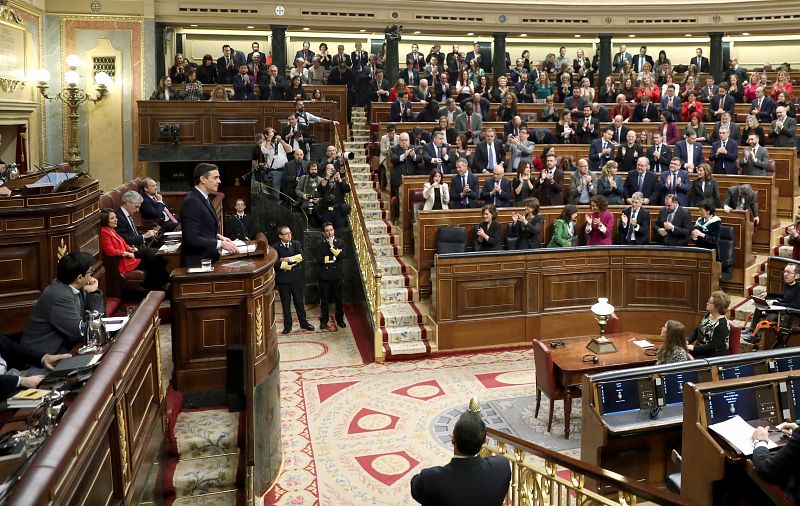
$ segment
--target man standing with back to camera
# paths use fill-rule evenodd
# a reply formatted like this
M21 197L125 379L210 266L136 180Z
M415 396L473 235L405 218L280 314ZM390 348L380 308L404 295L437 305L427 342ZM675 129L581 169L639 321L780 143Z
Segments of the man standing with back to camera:
M209 199L209 194L217 192L220 182L219 169L215 164L201 163L194 168L193 179L195 186L188 194L181 205L182 232L181 255L181 266L194 267L201 265L203 259L218 260L220 256L218 250L222 249L231 253L238 253L238 249L230 239L218 233L219 226L216 213Z

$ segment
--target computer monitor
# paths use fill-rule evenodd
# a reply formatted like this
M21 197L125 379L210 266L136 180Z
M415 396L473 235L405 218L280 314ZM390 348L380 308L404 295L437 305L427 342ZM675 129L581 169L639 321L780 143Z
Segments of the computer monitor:
M746 421L762 419L777 423L778 407L774 390L772 384L761 386L754 386L706 393L706 405L709 424L721 422L738 415Z
M786 383L787 387L786 398L785 396L786 402L784 408L789 410L789 414L788 421L794 421L800 418L800 377L791 376Z
M683 386L685 382L699 383L698 378L698 371L683 371L672 373L667 373L661 374L661 378L663 389L664 401L664 405L683 404Z
M652 378L647 377L604 382L598 384L598 389L602 414L607 414L646 409L653 409L655 406L655 390Z
M793 370L800 370L800 355L795 357L782 357L773 359L774 364L778 372L783 372Z
M766 362L755 362L753 363L743 364L727 367L719 366L718 369L719 379L731 379L743 377L748 377L756 375L765 374L769 372Z

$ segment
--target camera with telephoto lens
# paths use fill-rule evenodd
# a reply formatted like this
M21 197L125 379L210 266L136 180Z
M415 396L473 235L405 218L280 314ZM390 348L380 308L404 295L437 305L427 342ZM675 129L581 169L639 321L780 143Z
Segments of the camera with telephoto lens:
M345 151L337 154L338 157L344 158L348 160L353 160L354 158L354 152Z

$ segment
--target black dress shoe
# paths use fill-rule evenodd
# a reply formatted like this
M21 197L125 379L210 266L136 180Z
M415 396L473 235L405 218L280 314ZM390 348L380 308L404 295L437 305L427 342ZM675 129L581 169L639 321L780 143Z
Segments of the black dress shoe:
M341 321L337 321L336 323L339 328L346 328L347 326L344 321L345 320L339 320Z
M315 330L314 326L308 323L309 322L305 322L300 324L300 327L303 329L311 331Z
M286 335L291 333L292 329L290 328L284 328L282 334Z
M329 326L329 322L327 321L320 321L320 326L318 327L322 330L327 329Z

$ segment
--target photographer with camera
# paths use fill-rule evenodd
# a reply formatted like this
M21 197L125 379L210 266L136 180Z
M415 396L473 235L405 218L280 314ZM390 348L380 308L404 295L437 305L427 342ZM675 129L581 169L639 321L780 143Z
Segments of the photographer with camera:
M341 228L347 225L347 217L350 211L350 207L345 202L345 194L351 191L349 184L343 179L341 175L332 164L325 165L325 177L321 180L317 189L317 193L319 197L319 204L317 212L323 222L332 222L335 228Z
M256 139L257 146L253 150L252 156L253 170L256 180L260 181L270 186L268 194L275 200L279 199L279 192L283 175L283 170L288 160L288 155L292 150L291 145L282 139L281 135L277 135L273 128L268 128L264 130L264 134L257 134ZM262 138L259 142L259 136Z
M293 113L288 116L288 124L283 131L283 137L293 150L300 149L306 154L305 159L308 160L310 155L311 145L315 139L310 135L308 126L300 123L296 113Z
M318 173L318 164L315 162L311 162L308 167L308 174L300 177L295 193L298 199L300 207L313 223L316 219L316 211L320 203L320 198L318 194L318 189L322 180Z
M295 195L296 189L301 177L308 173L307 168L310 162L304 161L304 152L300 149L296 149L294 152L294 156L293 160L287 163L283 170L281 191L285 194L285 197L292 199L291 195Z

